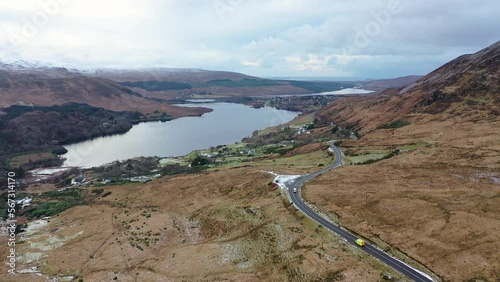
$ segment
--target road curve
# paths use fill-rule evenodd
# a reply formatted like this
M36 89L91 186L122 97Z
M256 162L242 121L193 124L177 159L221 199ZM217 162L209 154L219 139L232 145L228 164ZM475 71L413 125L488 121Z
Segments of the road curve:
M286 181L284 184L291 200L296 207L313 220L325 228L335 233L346 240L350 244L376 258L387 265L393 268L411 280L419 282L432 282L433 280L427 275L413 268L407 264L395 258L394 257L370 244L366 243L364 247L359 246L354 242L358 237L348 231L324 218L308 207L300 196L300 192L298 190L304 183L322 174L341 166L342 162L342 153L331 141L330 146L330 151L336 156L335 161L333 164L320 171L300 176L294 179ZM293 192L295 188L297 192Z

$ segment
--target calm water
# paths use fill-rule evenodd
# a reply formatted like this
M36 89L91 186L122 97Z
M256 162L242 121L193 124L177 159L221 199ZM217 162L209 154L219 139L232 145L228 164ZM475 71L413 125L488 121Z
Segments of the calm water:
M213 146L238 142L245 137L251 135L253 131L285 123L296 117L299 113L269 108L255 109L241 104L225 103L207 103L202 106L215 110L200 117L186 117L167 122L149 122L136 125L129 131L124 134L98 138L65 146L68 151L63 157L67 159L63 165L68 166L90 167L102 165L117 160L122 160L142 156L158 156L162 157L186 155L194 150L204 149ZM184 104L181 106L200 107L200 103L195 104Z
M312 96L331 96L346 95L367 94L374 93L375 91L368 90L355 88L346 88L346 89L324 92L308 94L300 94L280 95L274 95L271 97L280 97L295 96L299 97Z

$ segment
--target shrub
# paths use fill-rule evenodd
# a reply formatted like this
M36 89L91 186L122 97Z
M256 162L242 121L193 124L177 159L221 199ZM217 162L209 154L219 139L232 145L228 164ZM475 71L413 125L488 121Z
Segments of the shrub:
M52 216L64 211L72 207L77 205L77 203L75 202L49 202L45 203L42 203L27 211L27 215L29 219L36 217L38 218L42 216Z
M393 122L392 122L389 124L382 127L384 129L395 129L403 127L409 125L410 123L406 121L402 120L397 120Z
M196 156L191 163L192 168L193 167L197 166L201 166L205 165L210 164L210 162L209 160L205 158L200 156Z
M387 155L381 158L377 159L371 159L364 162L358 163L355 164L357 165L361 165L370 164L383 160L388 159L400 154L400 151L401 150L397 149L391 152Z
M50 200L69 201L78 201L82 199L81 196L81 189L65 189L67 190L57 191L52 191L46 192L40 195L41 198L52 199Z
M164 175L174 175L186 173L197 173L202 171L207 167L202 166L190 167L184 166L177 164L173 164L175 165L170 165L164 166L161 170L161 174Z

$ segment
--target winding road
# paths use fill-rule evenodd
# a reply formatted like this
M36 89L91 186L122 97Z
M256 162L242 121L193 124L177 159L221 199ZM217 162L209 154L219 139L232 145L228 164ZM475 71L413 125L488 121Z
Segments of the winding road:
M310 218L325 228L333 232L344 239L350 244L372 256L389 266L393 268L411 280L419 282L432 282L434 280L423 272L419 271L414 268L372 245L367 243L362 247L358 246L355 241L358 237L346 230L321 216L310 208L301 197L299 189L304 183L324 173L334 169L342 165L342 152L330 141L330 150L335 156L335 162L331 165L320 171L300 176L296 178L286 181L283 183L291 200L295 206Z

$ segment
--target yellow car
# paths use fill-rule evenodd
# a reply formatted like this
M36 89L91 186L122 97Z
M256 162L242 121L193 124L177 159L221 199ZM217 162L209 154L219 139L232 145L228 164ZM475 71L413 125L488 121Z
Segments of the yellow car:
M356 244L362 247L365 245L365 241L361 239L360 240L359 238L355 240Z

